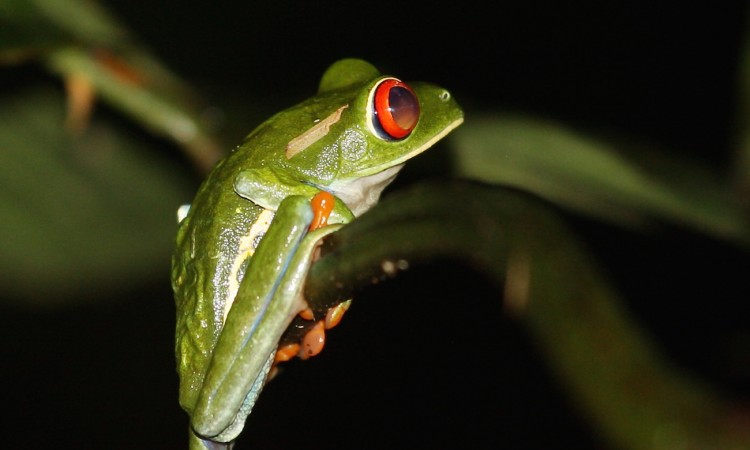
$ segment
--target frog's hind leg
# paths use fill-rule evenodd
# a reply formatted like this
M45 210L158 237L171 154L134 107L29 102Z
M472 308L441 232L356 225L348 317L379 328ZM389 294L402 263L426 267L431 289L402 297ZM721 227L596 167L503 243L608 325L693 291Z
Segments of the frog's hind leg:
M313 251L320 239L336 230L340 226L330 226L311 232L307 230L313 217L309 200L302 196L292 196L283 201L276 213L273 221L250 261L220 335L192 417L192 426L198 434L215 440L230 441L239 434L271 367L280 338L294 317L306 307L300 292L313 258Z

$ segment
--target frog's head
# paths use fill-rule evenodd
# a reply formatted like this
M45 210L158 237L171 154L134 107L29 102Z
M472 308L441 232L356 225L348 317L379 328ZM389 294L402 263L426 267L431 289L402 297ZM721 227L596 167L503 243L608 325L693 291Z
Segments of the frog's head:
M364 61L356 59L345 59L333 64L323 75L317 96L300 106L308 112L309 122L302 132L289 141L286 148L287 170L296 173L300 180L330 192L343 200L357 216L375 203L384 187L394 178L404 162L427 149L463 122L463 112L446 89L427 83L405 83L394 77L381 75L376 68Z

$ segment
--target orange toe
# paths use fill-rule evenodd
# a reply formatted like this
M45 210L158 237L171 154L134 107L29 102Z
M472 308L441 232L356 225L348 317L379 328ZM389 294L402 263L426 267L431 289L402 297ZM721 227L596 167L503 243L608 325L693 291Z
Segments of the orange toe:
M300 349L300 345L296 343L293 343L282 346L278 348L275 357L274 364L287 361L291 359L299 353Z
M327 224L328 219L335 205L335 197L331 194L325 191L321 191L315 195L311 201L311 205L314 213L314 218L309 227L310 232L328 225Z
M325 319L325 328L328 329L332 328L338 325L342 319L345 313L348 309L350 305L351 301L347 301L339 304L333 307L328 309Z
M314 315L311 309L307 308L305 309L299 313L299 316L306 320L314 320Z
M325 328L324 321L321 320L305 335L302 341L302 347L299 352L299 357L302 359L306 359L320 353L324 347L325 341Z

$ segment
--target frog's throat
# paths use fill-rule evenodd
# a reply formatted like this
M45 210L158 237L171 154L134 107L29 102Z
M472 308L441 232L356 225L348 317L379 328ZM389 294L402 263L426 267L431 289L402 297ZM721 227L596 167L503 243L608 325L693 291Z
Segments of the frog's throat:
M462 123L464 119L461 117L452 122L438 133L410 152L393 161L389 162L389 166L371 175L357 176L340 180L333 181L330 185L318 188L327 190L342 200L349 208L355 216L359 216L373 206L378 200L385 187L392 182L406 161L428 149ZM368 171L373 169L368 167Z
M333 181L330 185L320 188L328 191L343 201L355 216L359 216L377 203L383 190L387 186L393 181L404 164L398 164L371 175Z

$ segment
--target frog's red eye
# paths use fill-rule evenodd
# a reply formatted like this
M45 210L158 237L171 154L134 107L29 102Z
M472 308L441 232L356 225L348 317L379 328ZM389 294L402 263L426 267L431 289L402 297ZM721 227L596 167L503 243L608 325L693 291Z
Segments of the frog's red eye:
M384 80L377 86L374 96L374 119L376 126L384 131L387 136L396 139L401 139L409 135L418 122L420 113L419 102L415 93L409 86L400 80L390 78Z

